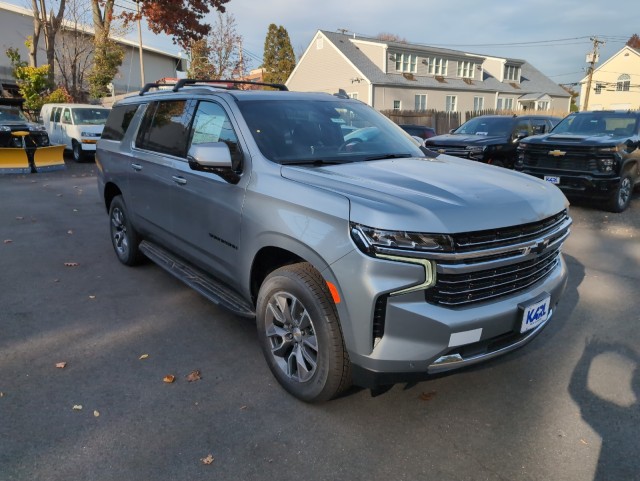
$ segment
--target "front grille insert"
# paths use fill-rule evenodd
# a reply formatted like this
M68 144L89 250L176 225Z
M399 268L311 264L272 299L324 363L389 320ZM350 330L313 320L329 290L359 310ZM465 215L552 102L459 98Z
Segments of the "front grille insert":
M570 230L571 221L566 210L558 214L537 222L507 228L452 235L454 242L454 252L448 255L440 255L437 260L437 273L435 286L425 290L425 298L428 303L451 307L463 306L509 295L525 289L549 276L560 263L560 249Z

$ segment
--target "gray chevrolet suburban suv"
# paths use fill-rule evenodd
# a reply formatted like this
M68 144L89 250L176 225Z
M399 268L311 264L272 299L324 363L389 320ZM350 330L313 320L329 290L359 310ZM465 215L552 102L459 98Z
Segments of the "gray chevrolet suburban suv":
M214 302L240 315L256 319L259 341L271 371L286 391L307 402L329 400L353 384L373 389L427 377L489 359L524 345L547 325L565 288L568 273L560 251L572 225L565 196L554 185L526 175L446 155L433 157L391 121L362 102L337 95L276 90L237 90L233 82L181 80L171 90L154 90L152 85L114 105L97 148L98 186L110 218L111 241L120 262L134 266L144 255Z

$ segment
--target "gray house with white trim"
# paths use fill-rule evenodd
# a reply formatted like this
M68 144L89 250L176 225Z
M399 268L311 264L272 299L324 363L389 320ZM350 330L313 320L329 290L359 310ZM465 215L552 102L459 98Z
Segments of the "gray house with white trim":
M524 60L480 55L466 52L319 30L299 61L286 83L291 91L320 91L335 93L342 89L350 96L358 99L380 110L403 110L476 111L485 109L569 112L571 95Z

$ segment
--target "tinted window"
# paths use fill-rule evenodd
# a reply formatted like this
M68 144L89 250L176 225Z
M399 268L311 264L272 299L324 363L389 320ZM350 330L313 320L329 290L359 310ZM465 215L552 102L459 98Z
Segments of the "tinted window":
M111 111L102 134L102 139L115 140L119 141L123 138L130 123L138 108L138 105L123 105L114 107Z
M223 142L227 144L231 153L234 164L234 169L237 169L242 156L238 143L237 137L226 113L220 105L210 102L200 102L197 109L193 125L191 145L193 145L210 142Z
M192 116L190 105L186 100L175 100L155 103L149 106L144 116L136 142L136 147L178 157L186 157L188 139L189 135L189 127Z
M62 115L62 123L70 124L71 122L71 114L69 109L67 108L65 108Z
M55 122L59 122L60 120L62 109L61 107L57 107L55 110L54 120Z
M468 121L458 128L454 133L459 134L485 135L490 136L508 136L512 134L514 122L512 117L477 117Z

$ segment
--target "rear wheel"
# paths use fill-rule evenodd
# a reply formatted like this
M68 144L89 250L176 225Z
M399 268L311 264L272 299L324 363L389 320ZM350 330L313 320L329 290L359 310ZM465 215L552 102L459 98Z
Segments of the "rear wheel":
M118 258L123 264L130 266L138 264L143 258L142 254L139 250L140 239L137 233L131 224L122 196L113 197L110 207L110 232L113 247Z
M274 376L289 393L306 402L316 402L330 400L351 384L350 365L344 345L336 309L326 284L321 275L308 263L300 263L278 269L267 277L260 288L257 304L257 324L259 340L267 362Z
M612 196L609 201L608 209L609 211L619 213L625 210L629 205L633 189L633 182L629 173L624 173L621 177L620 181Z

